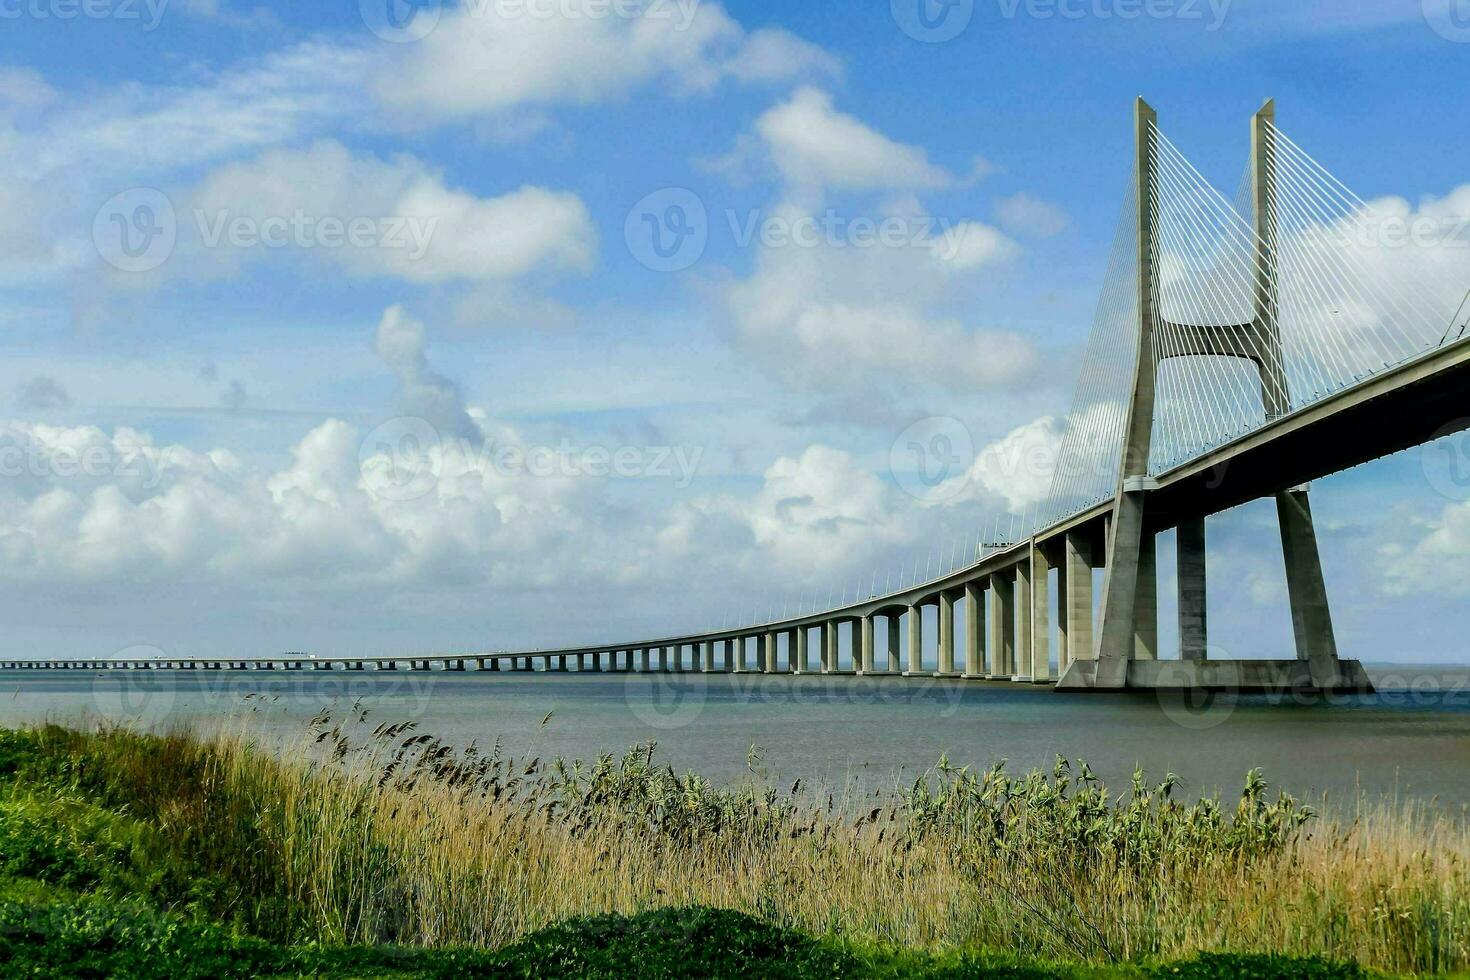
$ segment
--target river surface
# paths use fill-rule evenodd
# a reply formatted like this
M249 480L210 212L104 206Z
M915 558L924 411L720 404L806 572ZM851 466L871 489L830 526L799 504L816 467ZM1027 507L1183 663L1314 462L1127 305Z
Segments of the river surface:
M1122 790L1136 765L1156 778L1173 771L1187 794L1236 794L1247 769L1262 766L1271 784L1311 801L1344 808L1360 798L1421 800L1463 815L1470 806L1470 668L1370 668L1381 692L1315 704L1273 702L1263 697L1218 698L1203 704L1146 695L1061 695L1045 687L946 681L741 675L262 671L6 671L0 674L0 725L93 719L156 727L220 722L262 727L292 737L325 707L344 717L356 702L368 711L368 724L414 720L419 730L459 744L496 742L514 756L589 760L653 740L663 761L725 784L756 774L784 788L795 781L853 796L906 784L941 758L982 768L1004 759L1012 771L1050 766L1057 754L1084 760L1115 789Z

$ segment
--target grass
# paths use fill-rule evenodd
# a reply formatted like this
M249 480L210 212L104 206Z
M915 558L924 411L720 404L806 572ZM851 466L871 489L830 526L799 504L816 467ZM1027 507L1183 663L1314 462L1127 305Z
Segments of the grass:
M507 759L497 751L456 750L401 724L366 733L362 718L317 719L309 751L267 751L241 736L40 729L0 733L0 959L9 975L140 976L788 976L795 977L970 976L1361 976L1361 967L1396 974L1454 973L1470 967L1470 831L1421 811L1370 811L1349 824L1319 818L1251 773L1237 803L1175 800L1173 780L1135 782L1115 797L1081 765L1017 777L940 765L912 787L861 811L766 787L720 789L657 764L651 745L586 766Z

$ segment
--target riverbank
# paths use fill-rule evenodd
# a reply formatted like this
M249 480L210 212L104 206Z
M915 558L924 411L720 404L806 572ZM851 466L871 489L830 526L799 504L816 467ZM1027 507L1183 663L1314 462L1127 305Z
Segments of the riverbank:
M1183 960L1185 975L1232 976L1230 960L1196 959L1202 951L1315 957L1397 973L1449 973L1470 966L1470 831L1424 809L1374 810L1347 824L1315 817L1252 773L1239 802L1178 802L1168 779L1110 794L1084 768L1018 777L941 766L902 795L813 806L799 787L719 789L661 766L651 746L582 766L509 758L495 751L457 750L403 724L369 730L356 718L318 718L308 749L267 755L243 737L84 732L53 727L0 733L0 841L3 845L3 956L54 956L61 965L97 961L96 975L239 974L609 976L623 958L638 976L665 955L670 969L733 944L730 974L760 972L761 956L807 965L789 976L976 975L1005 963L1022 975L1144 975ZM1284 975L1351 975L1347 968L1295 963Z

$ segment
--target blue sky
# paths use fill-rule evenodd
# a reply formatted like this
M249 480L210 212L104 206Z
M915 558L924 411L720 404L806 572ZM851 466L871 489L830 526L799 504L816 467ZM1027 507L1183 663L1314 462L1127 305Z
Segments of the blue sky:
M1150 98L1169 137L1228 195L1244 166L1250 113L1273 95L1281 128L1364 198L1470 215L1463 86L1470 30L1445 1L1154 3L1113 0L959 0L934 35L916 27L914 0L843 5L713 1L599 7L595 0L424 5L392 29L382 0L313 5L228 2L98 3L75 15L66 0L0 1L0 148L11 172L0 190L0 445L14 448L0 487L3 608L16 649L98 656L142 643L171 653L376 652L577 642L724 623L855 591L967 551L982 531L1045 495L1047 474L997 470L989 450L1054 445L1095 307L1130 167L1132 98ZM1463 661L1470 508L1440 472L1459 447L1417 450L1320 483L1314 496L1343 651L1366 659ZM1284 654L1290 641L1269 504L1212 519L1213 641L1235 656ZM916 486L903 452L913 426L957 437L963 461L941 495ZM650 251L643 216L694 200L704 247L663 260ZM377 485L378 450L424 434L434 453L428 483ZM170 212L167 254L120 254L118 228L162 200ZM832 214L841 223L808 246L768 238ZM368 220L361 244L335 245L326 223ZM894 246L855 246L863 221L896 231ZM312 227L260 242L262 231L298 215Z

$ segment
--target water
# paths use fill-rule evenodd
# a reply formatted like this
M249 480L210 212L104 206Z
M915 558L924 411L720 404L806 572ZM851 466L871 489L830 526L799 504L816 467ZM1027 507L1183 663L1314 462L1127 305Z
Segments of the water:
M1117 790L1123 788L1136 765L1155 777L1176 772L1186 793L1236 793L1248 768L1262 766L1272 784L1308 800L1350 803L1360 795L1434 801L1457 812L1470 804L1470 669L1442 668L1373 670L1381 693L1315 705L1270 703L1264 698L1217 699L1203 706L1145 695L1060 695L1044 687L963 682L807 677L441 672L7 671L0 675L0 725L51 719L64 722L93 718L156 726L237 717L288 735L305 731L309 719L327 706L343 715L355 700L369 711L368 724L414 719L419 730L461 744L499 742L515 756L588 760L654 739L662 760L726 784L757 773L784 788L799 778L808 786L865 794L909 781L941 758L982 767L1004 758L1013 772L1050 765L1057 754L1084 759Z

